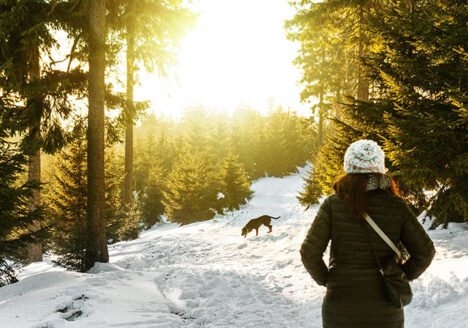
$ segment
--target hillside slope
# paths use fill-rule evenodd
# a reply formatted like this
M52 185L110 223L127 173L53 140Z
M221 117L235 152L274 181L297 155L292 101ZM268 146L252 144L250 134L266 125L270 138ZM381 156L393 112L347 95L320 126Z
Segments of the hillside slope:
M169 223L160 224L143 234L136 240L110 246L111 264L98 264L89 274L64 272L47 261L31 265L23 269L20 282L0 289L0 319L4 328L116 327L321 327L321 300L325 291L311 280L300 261L299 248L314 217L317 206L304 213L295 197L302 186L301 173L282 178L263 178L253 184L254 198L239 211L230 212L213 220L180 227ZM406 328L450 327L455 328L468 328L468 224L451 224L447 230L429 231L437 247L437 255L429 270L412 284L415 295L412 303L406 309ZM261 227L258 236L252 231L247 238L240 237L241 227L252 218L265 214L282 217L272 222L273 232L268 235L266 227Z

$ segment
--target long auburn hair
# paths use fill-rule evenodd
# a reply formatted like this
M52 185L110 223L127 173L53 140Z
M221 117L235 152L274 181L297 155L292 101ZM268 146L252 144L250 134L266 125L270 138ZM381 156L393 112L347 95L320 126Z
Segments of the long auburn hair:
M338 177L333 185L335 192L341 196L341 198L345 200L351 208L353 215L358 219L362 218L363 214L367 209L367 188L369 176L374 174L379 182L384 174L376 173L353 173L351 174L344 174ZM386 175L390 180L390 187L388 191L392 194L399 196L398 189L393 179L390 176Z

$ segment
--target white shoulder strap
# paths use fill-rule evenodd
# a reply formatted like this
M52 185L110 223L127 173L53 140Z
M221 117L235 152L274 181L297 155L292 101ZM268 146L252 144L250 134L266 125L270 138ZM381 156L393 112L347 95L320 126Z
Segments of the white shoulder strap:
M387 236L378 226L367 213L364 213L364 217L367 222L382 239L397 255L399 259L402 259L401 253L397 247L395 245Z

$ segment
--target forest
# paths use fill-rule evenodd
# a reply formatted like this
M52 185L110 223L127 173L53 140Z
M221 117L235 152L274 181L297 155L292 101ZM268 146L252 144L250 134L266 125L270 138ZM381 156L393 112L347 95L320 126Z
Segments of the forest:
M149 102L134 100L134 92L142 69L164 75L175 59L180 41L196 25L197 15L183 0L65 0L0 0L0 286L16 282L16 271L23 265L43 260L43 254L53 254L55 264L74 271L86 272L97 262L109 262L108 245L137 238L141 232L160 222L170 221L183 225L212 218L243 207L253 195L251 182L263 177L285 177L309 163L311 168L298 199L305 209L332 193L332 182L343 173L342 161L347 148L353 141L364 138L376 140L386 153L386 164L400 191L418 214L427 210L433 228L468 220L467 84L468 74L468 4L461 0L341 1L289 1L296 14L284 23L284 31L288 39L300 45L294 63L301 73L301 101L311 106L310 117L299 116L293 108L272 105L264 115L250 105L240 105L230 116L211 112L202 105L186 108L180 120L155 114Z

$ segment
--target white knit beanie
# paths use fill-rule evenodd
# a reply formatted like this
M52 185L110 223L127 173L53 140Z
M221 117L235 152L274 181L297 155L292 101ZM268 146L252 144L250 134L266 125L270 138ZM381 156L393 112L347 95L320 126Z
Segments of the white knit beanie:
M371 140L362 139L355 142L350 145L345 154L344 161L344 169L346 173L380 173L384 174L387 170L385 167L385 156L383 151L377 143Z

